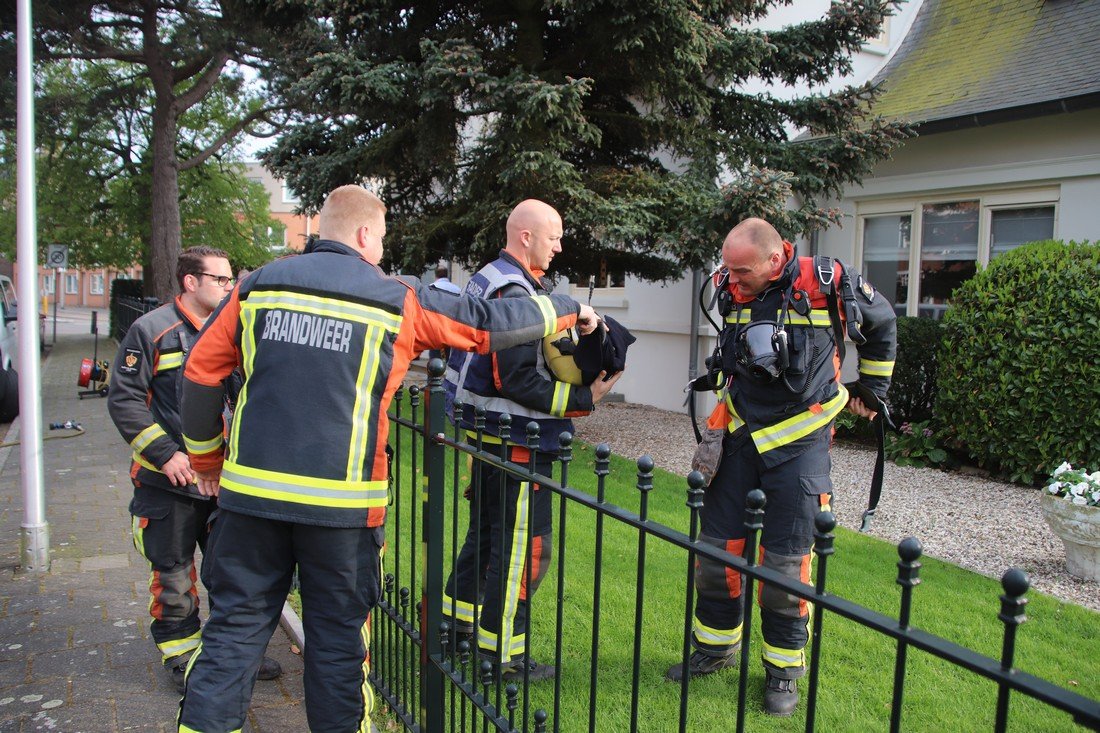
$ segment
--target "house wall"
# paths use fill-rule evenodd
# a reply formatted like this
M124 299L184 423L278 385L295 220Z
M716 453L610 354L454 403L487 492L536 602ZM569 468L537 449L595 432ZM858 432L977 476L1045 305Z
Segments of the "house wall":
M860 266L858 215L884 202L926 198L947 198L1048 188L1057 191L1054 237L1067 240L1100 240L1100 214L1095 203L1100 200L1100 111L1096 109L934 134L910 140L890 160L880 164L860 186L851 187L843 200L831 203L845 211L845 222L819 236L820 251Z
M254 161L244 163L246 177L262 184L268 194L270 215L285 226L283 245L296 251L301 251L310 235L316 233L316 223L313 217L295 213L300 200L288 190L281 179L277 179L259 163Z

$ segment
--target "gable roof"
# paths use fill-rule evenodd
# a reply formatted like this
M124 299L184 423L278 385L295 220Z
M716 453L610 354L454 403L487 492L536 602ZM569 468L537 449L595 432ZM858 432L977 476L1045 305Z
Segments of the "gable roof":
M944 130L1100 106L1100 3L1095 0L925 0L898 51L874 78L885 90L873 110L878 114L915 123L923 134Z

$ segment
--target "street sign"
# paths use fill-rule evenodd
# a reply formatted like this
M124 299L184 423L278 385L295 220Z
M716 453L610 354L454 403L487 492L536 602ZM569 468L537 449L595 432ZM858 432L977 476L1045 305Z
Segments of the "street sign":
M47 261L46 263L47 267L65 269L68 265L68 246L63 244L49 244L47 251Z

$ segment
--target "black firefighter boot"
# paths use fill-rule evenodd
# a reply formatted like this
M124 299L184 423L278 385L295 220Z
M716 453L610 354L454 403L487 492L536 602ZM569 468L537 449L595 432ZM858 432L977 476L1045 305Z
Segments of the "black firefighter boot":
M718 656L709 654L700 650L696 650L689 656L687 668L689 677L700 677L737 664L740 646L738 642L728 653ZM668 669L665 676L670 681L679 682L683 679L684 667L681 663L677 663Z
M799 700L799 694L797 688L797 681L793 679L783 679L773 675L770 670L766 669L766 676L764 694L764 707L767 714L780 717L786 717L791 716Z

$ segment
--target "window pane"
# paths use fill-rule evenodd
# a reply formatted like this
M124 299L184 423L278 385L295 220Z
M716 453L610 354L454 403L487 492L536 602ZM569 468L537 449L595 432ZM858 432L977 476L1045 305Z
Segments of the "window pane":
M979 205L978 200L924 205L922 213L921 268L918 315L939 319L948 306L951 294L957 286L969 279L975 274L977 261Z
M904 315L908 296L911 215L865 217L863 233L863 276L888 298L892 297L895 311L900 315Z
M994 210L991 216L991 259L1023 244L1052 238L1054 230L1054 206Z

